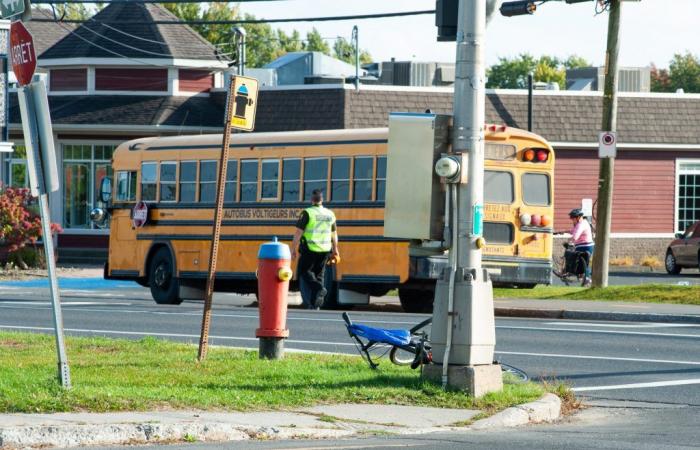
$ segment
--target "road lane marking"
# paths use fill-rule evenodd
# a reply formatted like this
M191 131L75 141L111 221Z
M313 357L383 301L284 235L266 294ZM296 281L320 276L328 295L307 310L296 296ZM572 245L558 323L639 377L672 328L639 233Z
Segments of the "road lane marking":
M700 366L700 361L688 361L668 360L652 359L636 358L614 357L610 357L591 355L577 355L555 354L542 353L520 352L516 352L500 351L496 350L495 353L499 354L508 355L531 356L559 358L582 359L602 360L613 361L623 361L636 362L655 363L689 365L695 365Z
M527 330L538 331L546 331L563 332L580 333L603 334L626 335L662 337L687 338L696 339L700 339L700 334L661 333L634 331L608 330L591 330L571 328L558 328L514 326L496 326L497 329Z
M613 324L577 322L547 322L542 325L571 326L609 327L612 328L675 328L700 327L700 324L672 323L646 323L624 324Z
M139 336L181 337L182 338L195 338L199 339L201 335L195 334L161 333L149 332L120 331L110 330L75 329L74 328L64 328L64 332L85 333L94 333ZM286 339L286 343L303 344L325 345L344 346L354 346L354 343L348 343L321 341L303 340ZM53 327L40 327L18 326L0 325L0 329L28 330L45 331L54 331ZM250 337L240 337L226 336L210 335L210 339L232 340L253 341L258 341L258 338Z
M674 380L654 382L635 383L627 384L614 385L572 388L573 391L578 392L585 392L607 390L634 389L660 387L691 385L700 384L700 379L689 379L685 380Z

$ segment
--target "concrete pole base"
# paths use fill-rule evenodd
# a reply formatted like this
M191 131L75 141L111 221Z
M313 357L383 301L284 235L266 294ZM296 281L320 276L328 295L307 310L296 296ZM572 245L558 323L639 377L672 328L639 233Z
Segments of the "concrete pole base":
M453 389L465 391L468 395L478 398L490 392L497 392L502 390L503 386L501 366L497 364L471 366L451 365L448 366L448 387ZM422 376L426 379L442 385L442 364L427 364L422 367Z
M284 338L272 337L259 337L259 359L282 359L284 355Z

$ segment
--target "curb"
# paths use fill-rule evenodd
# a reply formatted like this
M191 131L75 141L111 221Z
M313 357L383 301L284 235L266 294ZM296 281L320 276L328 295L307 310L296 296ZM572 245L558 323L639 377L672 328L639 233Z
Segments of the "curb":
M292 425L282 427L239 425L220 422L189 422L164 424L154 423L130 423L99 425L91 424L27 426L0 428L0 449L7 450L34 448L122 445L161 444L180 442L221 442L265 440L312 439L333 439L353 437L377 431L399 435L415 435L449 431L454 432L504 427L513 427L532 423L553 422L561 416L561 401L556 395L548 393L536 401L506 409L490 417L479 420L467 427L456 427L452 426L416 428L388 426L368 423L361 425L339 421L336 428L298 428Z
M546 393L540 400L509 408L484 419L477 421L468 428L474 430L481 430L493 428L514 427L533 423L552 422L560 418L561 414L561 401L559 397L550 393Z
M687 315L649 313L606 312L598 311L564 310L541 309L513 308L495 307L495 315L501 317L513 317L534 318L557 319L586 320L607 321L653 322L672 323L700 324L700 316Z

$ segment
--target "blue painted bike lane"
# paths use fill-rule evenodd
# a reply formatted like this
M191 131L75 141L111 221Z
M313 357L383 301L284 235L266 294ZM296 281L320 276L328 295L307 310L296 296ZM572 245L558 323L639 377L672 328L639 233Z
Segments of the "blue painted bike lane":
M113 280L106 280L100 277L88 278L78 278L58 277L59 289L99 290L115 290L127 288L142 288L136 283L131 281ZM0 289L4 287L49 288L49 281L47 277L42 279L24 280L16 280L0 281Z

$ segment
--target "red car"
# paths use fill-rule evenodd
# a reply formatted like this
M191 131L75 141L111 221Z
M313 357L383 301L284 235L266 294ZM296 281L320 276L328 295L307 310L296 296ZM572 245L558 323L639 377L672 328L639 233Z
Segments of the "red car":
M668 247L665 258L665 265L666 271L670 274L679 274L682 268L700 268L700 220L686 229L685 233L677 233L676 238Z

